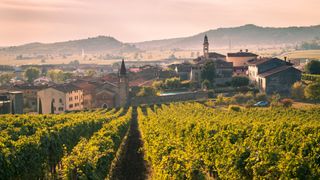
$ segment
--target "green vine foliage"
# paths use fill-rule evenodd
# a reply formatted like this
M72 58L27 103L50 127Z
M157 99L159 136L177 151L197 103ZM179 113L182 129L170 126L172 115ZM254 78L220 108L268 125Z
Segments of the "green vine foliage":
M320 179L320 108L304 109L282 108L252 108L239 111L232 111L213 109L198 103L179 103L177 104L164 105L145 109L138 109L139 126L144 144L145 158L150 165L153 179L267 179Z
M108 112L100 111L72 113L57 115L6 115L0 116L0 179L44 179L57 176L57 169L61 164L61 160L64 154L71 152L74 146L76 146L81 138L89 138L102 127L120 116L124 113L124 109L117 110L119 111L112 110Z
M64 167L61 170L64 179L103 179L108 176L110 170L111 164L116 155L116 153L128 129L129 125L132 115L132 108L130 108L127 113L127 114L117 119L105 124L100 130L93 134L92 138L86 139L82 138L78 144L74 147L71 153L67 155L62 159L62 163Z

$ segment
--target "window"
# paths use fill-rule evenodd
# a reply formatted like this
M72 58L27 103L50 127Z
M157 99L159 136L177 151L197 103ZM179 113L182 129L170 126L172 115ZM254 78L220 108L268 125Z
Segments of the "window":
M55 103L55 99L53 97L52 102Z
M62 99L60 97L59 102L62 103Z
M73 104L71 104L70 103L69 108L73 108Z
M58 110L60 111L64 111L64 108L63 107L59 107Z
M75 107L79 106L79 103L75 103Z
M69 97L69 101L72 101L73 98L71 97Z

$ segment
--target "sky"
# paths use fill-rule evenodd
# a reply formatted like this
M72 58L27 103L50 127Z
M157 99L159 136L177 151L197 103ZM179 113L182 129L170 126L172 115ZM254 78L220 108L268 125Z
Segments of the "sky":
M18 45L33 42L53 42L86 38L101 35L111 36L123 42L134 42L150 40L189 36L212 29L223 27L233 27L248 24L254 24L267 27L306 26L320 24L320 0L0 0L0 46L5 46Z

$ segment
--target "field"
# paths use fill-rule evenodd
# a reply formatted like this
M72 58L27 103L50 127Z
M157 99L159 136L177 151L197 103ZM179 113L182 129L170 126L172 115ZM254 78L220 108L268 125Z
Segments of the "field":
M307 59L320 59L320 50L305 50L303 51L295 51L287 53L282 55L281 57L287 56L290 59L306 58Z
M18 60L16 55L0 53L0 65L15 65L48 64L66 64L72 61L77 60L82 64L112 64L121 60L119 59L111 59L113 58L104 59L101 57L106 55L102 53L98 54L86 54L84 57L80 54L75 54L67 56L55 55L50 55L44 58L35 58L35 57L28 59ZM150 51L145 51L137 53L124 53L116 56L124 57L128 61L151 61L162 60L170 58L185 59L193 59L197 57L202 54L202 50L148 50ZM281 49L251 49L251 51L265 57L273 56L277 55L281 53ZM226 54L231 51L225 49L217 49L216 52L227 55ZM306 52L304 54L300 54L300 57L308 57L311 55ZM239 51L239 49L235 49L230 52L235 52ZM320 52L316 55L320 55Z
M215 109L196 102L187 102L162 105L135 107L117 109L70 113L57 115L0 115L0 179L291 179L320 179L320 106L313 106L302 108L243 108L239 110Z

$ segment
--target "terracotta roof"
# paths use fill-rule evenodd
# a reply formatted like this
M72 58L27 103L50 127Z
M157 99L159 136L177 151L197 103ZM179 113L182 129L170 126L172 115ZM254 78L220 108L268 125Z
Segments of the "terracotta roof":
M269 61L274 58L261 58L259 59L253 59L248 61L248 64L251 65L259 65Z
M291 66L283 65L285 66L281 66L265 72L258 75L258 76L263 77L267 77L274 74L287 70L292 68L293 69L299 71L301 71Z
M38 86L31 84L17 84L19 85L14 85L14 88L21 90L32 89L39 89L37 90L43 89L49 86L47 85L38 85Z
M232 62L228 62L224 60L220 59L214 60L208 59L204 59L206 60L203 60L192 66L192 67L196 67L200 65L204 65L208 62L213 62L215 63L215 67L218 68L233 68L233 64Z
M88 82L78 82L80 83L74 82L73 85L85 91L85 92L89 92L92 91L98 87L92 83Z
M61 85L57 85L50 87L52 88L62 92L66 92L65 93L73 91L81 90L80 88L75 86L76 85L70 84L59 84Z
M248 61L248 64L251 65L255 65L257 66L265 63L269 61L273 61L271 60L276 61L283 62L284 65L292 66L293 64L290 62L288 62L278 58L262 58L260 59L253 59Z
M216 68L233 68L233 63L232 62L228 62L223 60L216 60L215 63Z
M227 53L227 56L230 57L257 57L258 55L253 53L247 52L238 52L234 53Z
M100 79L105 82L107 82L105 81L113 83L117 83L119 79L117 75L115 74L108 74L104 76Z

